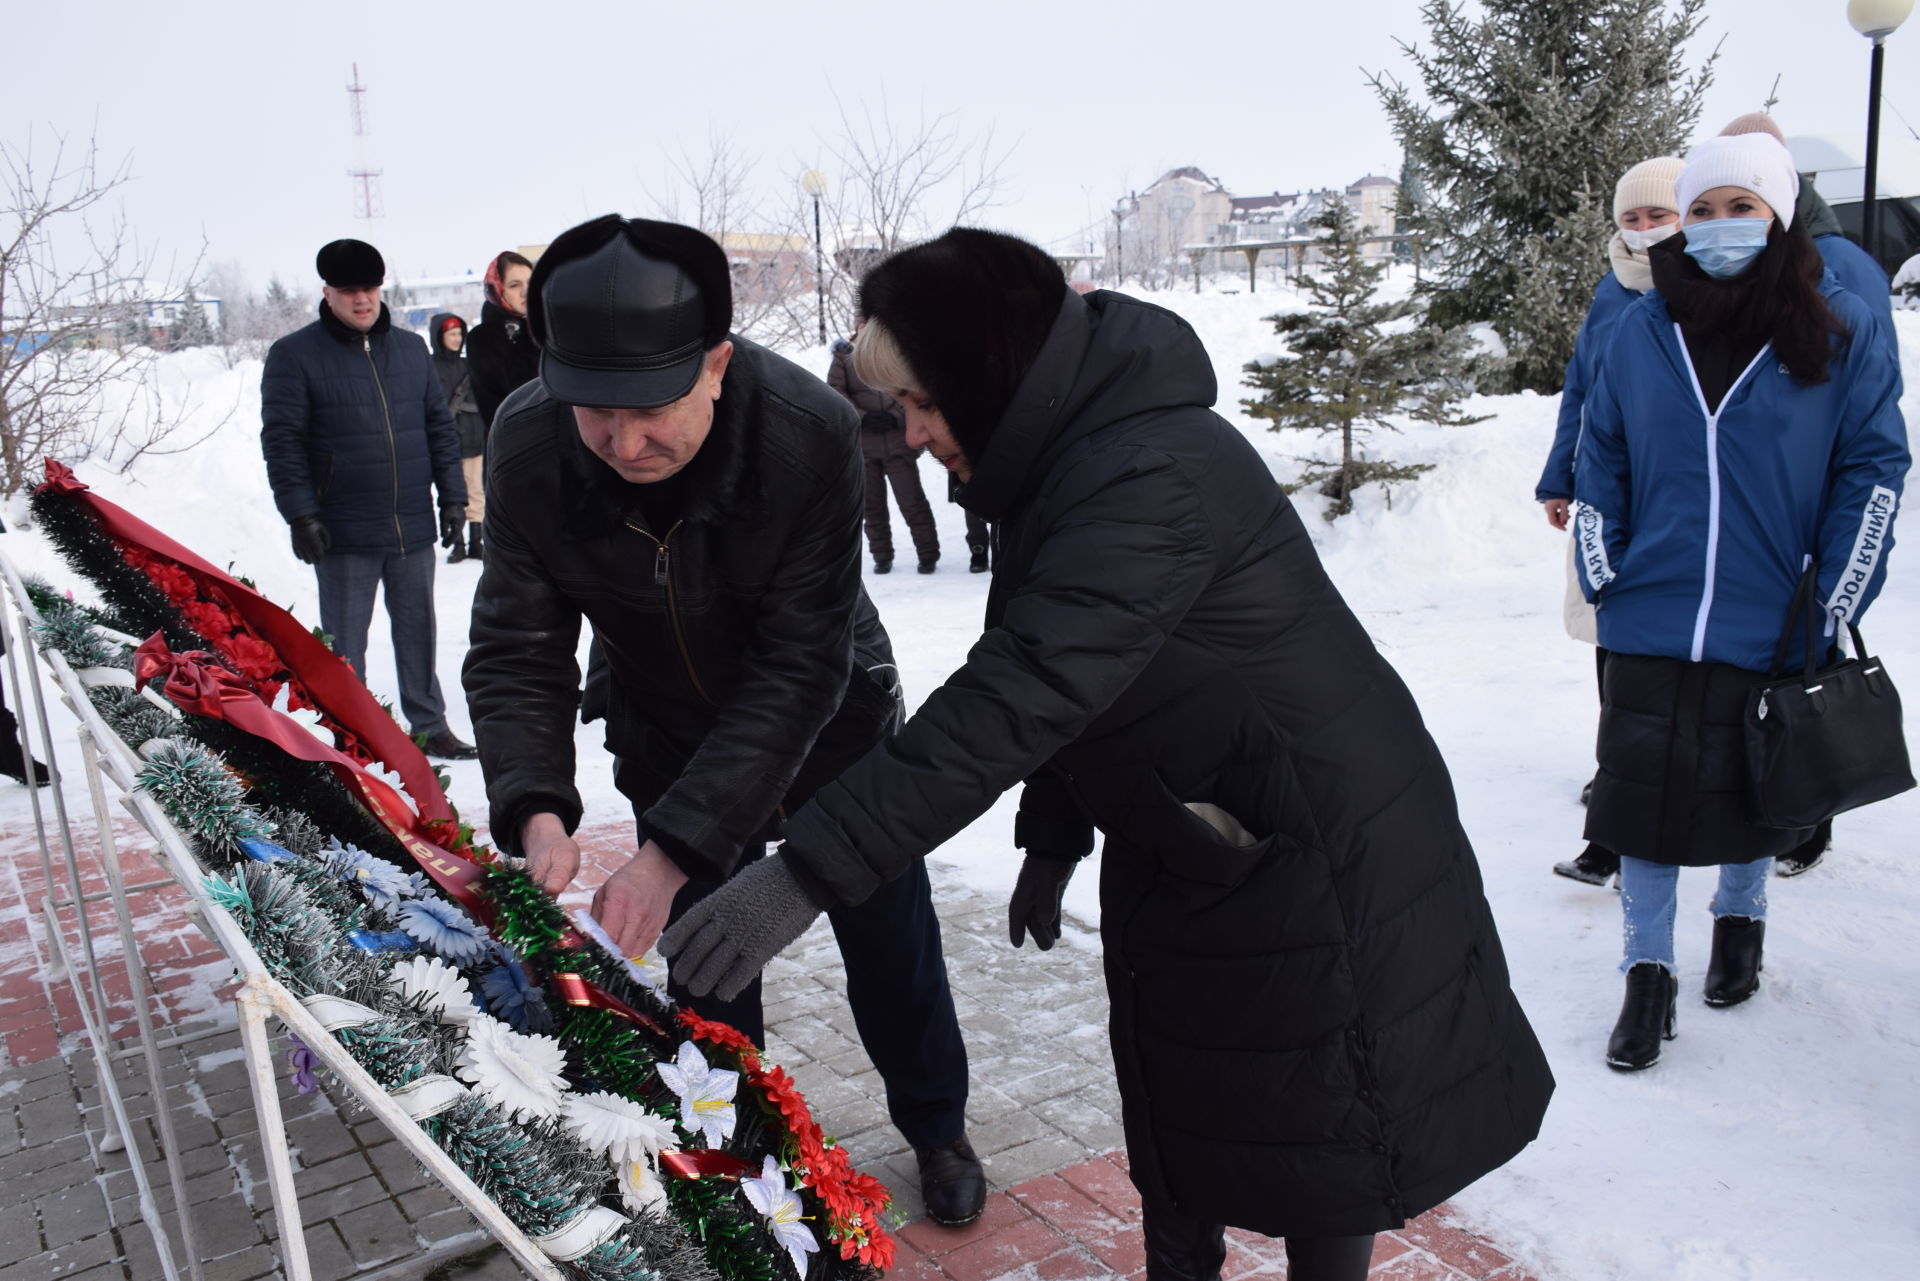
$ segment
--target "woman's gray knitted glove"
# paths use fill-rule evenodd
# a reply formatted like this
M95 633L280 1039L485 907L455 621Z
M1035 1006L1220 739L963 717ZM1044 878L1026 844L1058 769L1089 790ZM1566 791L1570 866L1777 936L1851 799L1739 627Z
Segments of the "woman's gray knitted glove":
M668 959L673 977L694 995L713 994L730 1001L746 988L772 958L801 935L823 910L794 877L783 854L776 854L749 865L697 903L661 937L661 949Z

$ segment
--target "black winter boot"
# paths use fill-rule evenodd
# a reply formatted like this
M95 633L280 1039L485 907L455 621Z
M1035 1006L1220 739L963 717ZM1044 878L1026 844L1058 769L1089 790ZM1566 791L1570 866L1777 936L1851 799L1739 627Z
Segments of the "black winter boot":
M469 557L466 547L462 542L456 541L453 545L446 559L448 564L455 564L463 562Z
M468 558L477 561L483 560L483 544L482 525L478 522L469 522Z
M1643 962L1630 967L1626 977L1626 989L1622 1009L1608 1044L1606 1061L1609 1066L1619 1071L1639 1071L1650 1067L1659 1061L1662 1040L1674 1040L1677 979L1662 966L1651 962Z
M1552 869L1555 874L1593 885L1604 885L1617 878L1620 866L1618 856L1595 844L1590 843L1575 859L1556 863Z
M17 721L10 709L0 705L0 773L12 778L24 785L36 787L46 786L50 781L50 775L44 765L23 754Z
M955 1227L973 1222L983 1211L986 1192L984 1170L965 1136L954 1142L936 1147L915 1149L919 1170L922 1195L929 1218L944 1226Z
M975 545L970 548L969 573L984 573L989 571L989 549L985 546Z
M1775 874L1781 877L1794 877L1811 870L1822 862L1825 854L1831 845L1831 819L1818 825L1809 839L1793 850L1775 860Z
M1728 1007L1745 1001L1757 991L1761 969L1765 921L1757 919L1730 915L1717 917L1714 924L1711 954L1704 990L1704 999L1709 1006Z
M893 564L893 559L890 555L885 557L878 557L874 558L873 573L878 574L887 574L891 572Z

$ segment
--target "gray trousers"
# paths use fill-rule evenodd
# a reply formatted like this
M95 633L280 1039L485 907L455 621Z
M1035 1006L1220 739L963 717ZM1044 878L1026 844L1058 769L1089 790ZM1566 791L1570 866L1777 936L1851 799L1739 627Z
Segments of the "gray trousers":
M435 552L432 544L408 553L332 552L316 564L322 630L331 636L335 652L348 661L364 682L367 643L377 589L384 587L401 693L401 709L412 734L432 734L447 728L445 705L435 671L436 633L433 587Z

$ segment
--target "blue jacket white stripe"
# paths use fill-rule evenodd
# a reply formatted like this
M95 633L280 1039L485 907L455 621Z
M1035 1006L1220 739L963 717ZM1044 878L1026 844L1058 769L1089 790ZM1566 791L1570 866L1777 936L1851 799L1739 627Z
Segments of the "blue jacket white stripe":
M1884 582L1895 514L1909 462L1906 428L1898 406L1902 383L1892 341L1871 309L1827 275L1821 290L1854 339L1827 383L1807 386L1794 382L1769 345L1751 363L1712 414L1707 411L1677 326L1658 292L1646 295L1619 318L1602 358L1597 382L1585 405L1585 426L1575 467L1576 533L1583 591L1597 605L1598 643L1610 650L1767 670L1799 577L1809 557L1819 561L1818 597L1835 619L1857 622Z

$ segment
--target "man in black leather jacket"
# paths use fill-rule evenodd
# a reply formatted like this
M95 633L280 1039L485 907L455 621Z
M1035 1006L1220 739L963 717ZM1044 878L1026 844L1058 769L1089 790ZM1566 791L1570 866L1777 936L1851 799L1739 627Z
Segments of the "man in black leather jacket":
M540 375L501 404L489 443L485 565L476 597L464 676L489 793L493 840L527 859L533 877L557 894L579 871L573 720L582 698L576 657L581 619L591 625L596 655L587 681L589 718L604 714L617 787L632 802L640 831L637 855L599 887L593 907L628 956L652 946L662 927L766 850L788 813L895 727L900 697L888 639L860 581L862 471L853 410L815 377L753 343L731 335L730 269L718 245L690 227L608 216L566 232L543 254L530 286L529 330L542 349ZM971 1221L984 1203L984 1178L963 1132L968 1073L925 871L831 914L857 1027L887 1087L891 1118L918 1153L929 1214L950 1224ZM764 1041L758 983L731 1001L673 996Z

